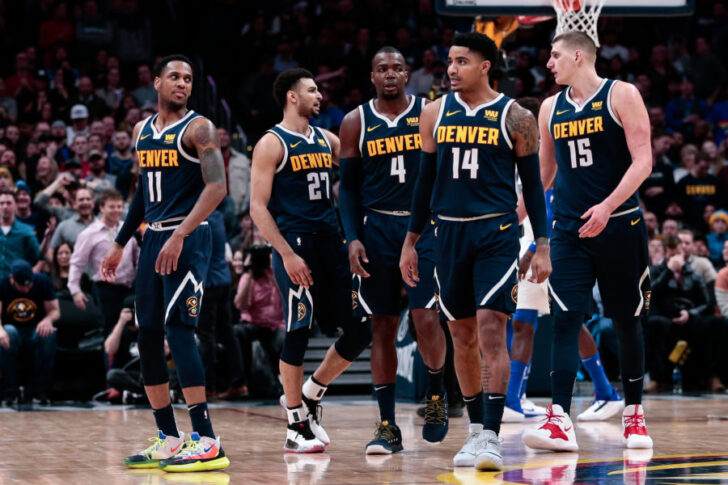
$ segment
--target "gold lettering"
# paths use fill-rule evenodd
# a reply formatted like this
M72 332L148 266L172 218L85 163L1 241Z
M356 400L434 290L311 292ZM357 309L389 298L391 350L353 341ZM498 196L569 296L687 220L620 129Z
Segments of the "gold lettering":
M457 129L456 134L456 142L459 143L466 143L467 131L468 131L466 126L457 126L456 129Z
M455 141L454 137L456 128L455 126L448 126L447 129L446 139L445 141L449 143L453 143Z
M490 128L489 131L488 144L491 145L498 145L498 140L499 130L494 128Z
M368 140L370 141L367 141L367 150L368 154L370 157L376 155L376 142L372 140Z

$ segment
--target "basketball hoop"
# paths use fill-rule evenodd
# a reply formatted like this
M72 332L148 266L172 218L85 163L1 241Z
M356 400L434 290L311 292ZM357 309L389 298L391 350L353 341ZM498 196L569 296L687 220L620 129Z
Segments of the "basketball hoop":
M551 0L553 7L556 12L557 20L556 35L566 32L575 30L585 32L594 42L598 48L600 45L597 32L597 25L599 16L606 0Z

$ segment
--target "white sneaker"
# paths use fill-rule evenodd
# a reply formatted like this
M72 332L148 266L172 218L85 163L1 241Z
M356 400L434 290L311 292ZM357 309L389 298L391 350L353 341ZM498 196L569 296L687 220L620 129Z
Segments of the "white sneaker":
M505 405L501 422L504 423L517 423L524 422L525 418L524 414L517 411Z
M624 409L625 404L624 400L599 400L595 399L589 407L577 416L577 421L602 421L607 420L615 415Z
M527 419L542 416L546 414L546 408L541 406L536 405L534 402L527 398L525 393L521 400L521 407L523 411L524 417Z
M622 419L623 425L623 441L627 448L634 449L647 449L653 447L653 442L646 429L643 406L641 404L627 406L624 410Z
M453 459L453 463L455 467L473 467L475 464L475 457L480 446L481 434L483 430L482 424L473 424L472 422L469 426L469 434L466 439L465 443Z
M503 467L503 460L500 449L500 441L497 434L491 430L483 430L480 435L479 446L476 451L475 462L474 466L478 471L495 470L501 470Z
M163 434L159 429L157 436L148 440L152 442L150 446L136 454L128 457L124 460L124 464L130 468L158 468L158 462L175 456L181 452L183 446L185 434L179 430L179 437L167 436Z
M578 451L578 445L576 441L574 427L570 417L563 410L560 405L549 405L545 416L537 426L527 430L523 433L522 440L524 444L531 448L535 449L553 451Z
M330 438L324 429L320 424L321 410L322 408L318 401L312 401L303 397L302 401L305 408L307 417L310 425L311 430L318 439L327 447L330 443ZM282 394L279 399L279 403L284 410L288 410L285 394Z
M325 445L316 437L312 431L308 420L289 424L287 428L287 433L284 448L285 452L298 453L316 453L325 451Z

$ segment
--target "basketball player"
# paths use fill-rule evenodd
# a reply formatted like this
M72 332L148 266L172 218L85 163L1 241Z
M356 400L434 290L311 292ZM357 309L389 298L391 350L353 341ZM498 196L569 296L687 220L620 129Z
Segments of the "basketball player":
M287 412L288 428L284 450L299 453L323 451L330 439L319 422L320 401L330 382L350 365L372 339L368 322L353 318L351 304L351 276L346 252L333 202L333 166L339 162L339 139L329 131L309 126L309 118L318 116L322 97L310 72L304 69L290 69L279 74L274 84L274 96L283 109L283 120L264 135L254 149L251 176L251 216L263 235L274 246L273 269L281 292L287 331L280 359L280 371L284 392L280 402ZM304 355L314 317L323 331L332 332L341 326L343 334L328 351L322 363L302 387Z
M595 71L596 48L591 38L582 32L570 31L554 38L547 67L566 89L544 101L539 117L541 140L539 156L543 181L548 187L554 180L553 273L549 282L553 303L555 320L552 369L553 404L549 407L543 425L523 433L523 442L536 449L574 451L578 448L570 416L572 390L578 363L578 336L586 317L591 311L591 291L596 279L603 299L605 316L612 319L620 344L620 364L626 406L623 412L623 438L627 448L652 448L652 440L647 434L641 401L644 369L644 346L640 316L649 304L647 233L638 204L637 189L650 173L652 162L649 119L643 102L636 88L626 83L600 78Z
M453 340L456 371L471 422L467 441L454 458L454 466L475 466L478 470L500 469L503 465L498 436L504 407L508 377L508 358L505 329L507 317L515 308L519 242L518 219L516 212L515 169L517 165L523 183L526 206L533 222L538 248L532 262L533 281L542 282L550 273L549 249L546 234L545 202L538 170L538 129L532 114L489 86L489 70L496 60L497 49L493 41L482 33L456 34L448 58L448 72L454 94L447 95L424 108L420 121L422 144L421 163L416 184L408 233L402 249L400 268L405 282L414 287L419 282L417 241L427 222L431 207L437 219L435 227L436 263L434 277L438 285L440 309L448 320Z
M426 99L405 95L407 79L406 63L401 53L393 47L383 47L373 57L371 79L376 91L376 98L348 113L341 126L341 165L340 212L349 248L349 260L354 279L354 312L372 315L372 344L371 367L381 418L375 437L366 447L366 454L388 454L403 450L401 433L395 421L395 388L397 358L395 342L398 329L402 284L398 266L400 252L407 231L412 195L419 165L420 146L419 118ZM443 389L443 375L446 347L445 336L437 315L432 277L434 258L432 226L428 225L417 247L420 254L419 265L422 282L415 288L405 286L418 337L418 347L428 370L429 388L422 439L434 443L443 441L448 429L447 403Z
M204 370L195 341L195 332L210 258L211 234L206 219L226 195L225 168L214 125L207 119L187 108L193 81L191 62L181 54L162 58L155 69L154 87L158 92L159 113L136 124L133 132L141 171L140 179L126 219L112 247L102 261L100 272L105 281L113 281L125 246L143 220L149 224L142 243L136 279L136 318L139 328L138 344L143 380L159 431L151 446L124 461L127 466L133 468L161 468L165 471L204 471L227 467L229 462L213 432L206 402ZM184 434L178 431L170 401L168 373L164 352L165 336L172 354L192 423L193 432L183 446Z

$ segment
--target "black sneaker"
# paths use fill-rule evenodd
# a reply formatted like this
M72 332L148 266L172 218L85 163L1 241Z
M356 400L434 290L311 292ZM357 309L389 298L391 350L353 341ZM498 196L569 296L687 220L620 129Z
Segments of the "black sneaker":
M456 401L448 401L448 418L459 418L463 416L464 404L461 400ZM427 406L422 406L417 408L416 413L418 416L423 418L425 417Z
M366 445L366 455L392 454L403 450L401 432L397 425L386 421L377 424L377 428L374 439Z
M425 441L431 443L438 443L443 441L448 431L448 409L446 395L433 395L427 397L425 409L425 423L423 427L422 436Z

